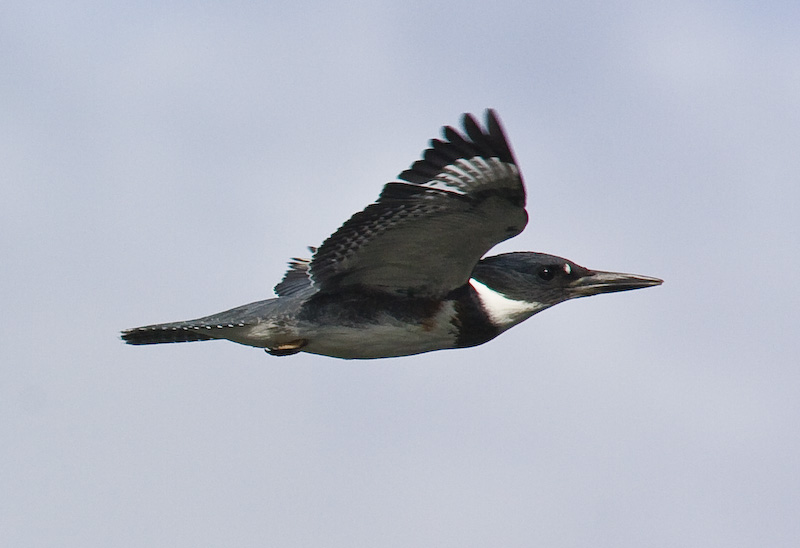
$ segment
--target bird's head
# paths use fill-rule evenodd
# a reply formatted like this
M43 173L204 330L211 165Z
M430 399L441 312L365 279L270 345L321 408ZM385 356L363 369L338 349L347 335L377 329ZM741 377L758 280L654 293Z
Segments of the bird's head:
M606 293L637 289L660 285L663 281L657 278L631 274L591 270L564 258L546 254L531 252L514 252L483 258L475 268L471 277L484 286L512 301L537 304L536 312L570 299Z

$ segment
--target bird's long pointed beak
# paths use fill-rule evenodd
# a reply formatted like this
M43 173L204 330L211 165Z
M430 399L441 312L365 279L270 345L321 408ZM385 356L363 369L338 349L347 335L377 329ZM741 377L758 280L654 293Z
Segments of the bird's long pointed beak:
M570 291L574 297L579 297L644 288L662 284L663 280L657 278L633 274L599 271L594 271L590 270L588 274L576 280L571 286Z

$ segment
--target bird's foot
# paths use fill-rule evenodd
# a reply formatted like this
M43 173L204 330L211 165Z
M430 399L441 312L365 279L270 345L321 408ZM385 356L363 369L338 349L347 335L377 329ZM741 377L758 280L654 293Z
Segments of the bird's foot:
M289 356L298 353L307 345L308 341L307 339L298 339L296 340L281 344L270 348L266 348L265 351L272 356Z

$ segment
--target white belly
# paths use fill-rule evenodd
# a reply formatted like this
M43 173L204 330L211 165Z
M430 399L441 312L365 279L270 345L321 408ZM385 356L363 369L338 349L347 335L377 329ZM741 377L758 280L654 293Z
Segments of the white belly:
M445 307L434 317L422 324L414 325L395 323L368 324L362 327L336 327L318 328L312 331L301 330L303 338L308 340L307 346L303 347L304 352L348 359L368 359L411 355L441 349L454 348L458 333L457 329L451 322L454 311L451 305Z

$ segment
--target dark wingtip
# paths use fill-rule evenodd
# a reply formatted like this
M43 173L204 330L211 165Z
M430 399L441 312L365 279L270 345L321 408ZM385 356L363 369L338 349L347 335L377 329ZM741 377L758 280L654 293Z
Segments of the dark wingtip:
M488 108L486 111L486 119L488 134L494 150L498 152L499 158L503 161L516 164L513 152L511 149L502 124L496 109Z
M472 113L464 113L461 118L462 132L450 126L442 126L443 140L432 139L429 144L429 148L424 151L421 159L399 175L398 179L416 184L422 184L430 180L445 166L460 158L470 158L476 156L495 156L505 162L515 164L515 160L509 145L496 110L488 107L485 111L486 124L484 128Z

